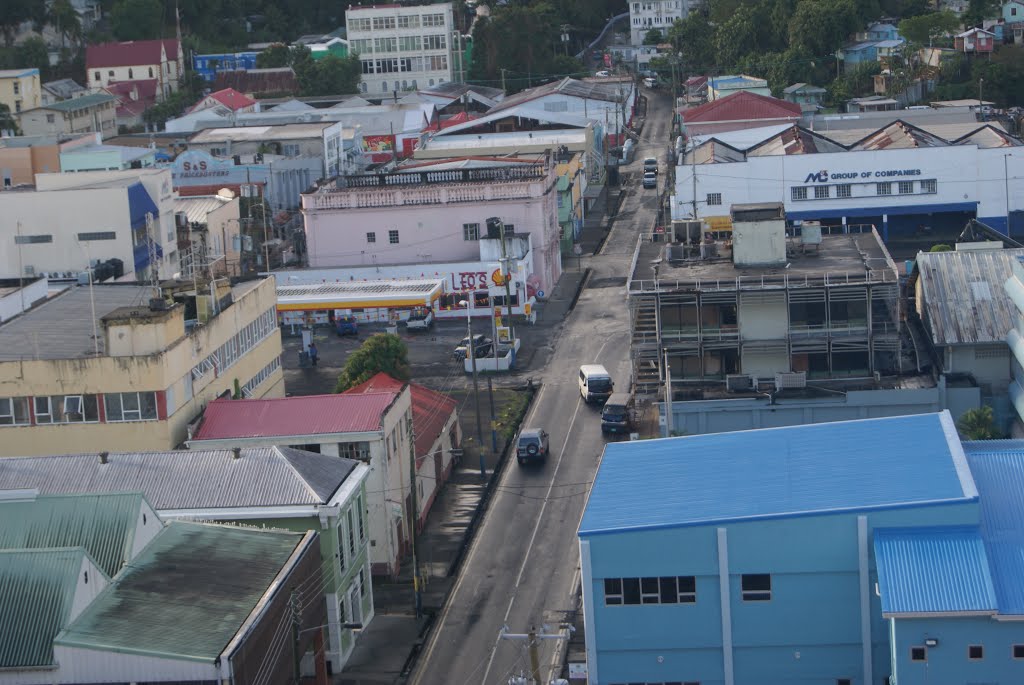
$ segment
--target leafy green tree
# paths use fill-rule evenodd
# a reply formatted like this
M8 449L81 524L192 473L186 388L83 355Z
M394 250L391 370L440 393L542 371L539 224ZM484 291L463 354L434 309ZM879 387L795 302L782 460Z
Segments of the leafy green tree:
M163 8L160 0L117 0L111 13L111 22L114 33L119 41L156 39L161 37L163 25L162 19L163 13Z
M718 26L714 34L714 45L718 58L718 64L722 69L731 70L735 68L745 56L755 51L758 40L758 28L754 11L750 6L740 5L730 18Z
M265 49L257 55L256 66L261 69L268 68L282 68L290 65L290 60L291 56L289 46L282 44L275 44Z
M999 15L1001 4L1000 0L969 0L968 7L965 12L960 16L966 26L970 26L981 25L984 19L993 18Z
M397 335L384 333L373 335L348 357L337 382L335 392L339 393L364 382L381 371L399 380L408 380L410 376L407 345Z
M988 406L966 411L957 422L957 428L963 438L967 440L984 440L999 439L1003 436L996 427L992 408Z
M34 67L39 69L42 74L47 74L49 70L49 51L44 40L40 37L36 36L31 36L15 47L15 54L19 68L30 67Z
M804 49L809 54L819 56L831 55L843 44L849 35L857 30L861 25L853 0L800 0L797 6L789 26L789 43L791 47Z
M874 82L873 77L881 71L880 63L876 62L864 62L834 80L827 88L829 92L829 98L834 105L839 106L848 99L873 93Z
M307 92L304 88L303 95L327 95L357 93L361 75L361 64L357 55L350 55L344 58L333 55L329 55L314 63L312 69L313 77L311 90Z
M956 33L960 26L960 20L955 14L949 11L943 11L924 14L904 19L898 23L898 28L900 35L912 43L923 46L932 46L936 39Z
M13 131L17 133L19 129L17 120L12 115L8 105L0 103L0 131Z
M984 79L983 94L985 100L994 101L999 107L1024 106L1024 46L1014 45L1006 45L998 49L989 60L973 60L970 79L963 89L968 93L967 97L978 98L979 79Z
M714 41L715 31L707 16L699 12L692 12L685 19L676 21L669 30L668 37L676 53L681 53L683 70L690 74L703 74L715 68L718 64Z
M643 45L657 45L664 42L664 37L662 33L659 29L650 29L645 35L643 39Z
M19 27L26 21L31 21L41 25L45 20L46 12L45 0L3 0L0 4L0 30L3 34L6 46L11 47Z

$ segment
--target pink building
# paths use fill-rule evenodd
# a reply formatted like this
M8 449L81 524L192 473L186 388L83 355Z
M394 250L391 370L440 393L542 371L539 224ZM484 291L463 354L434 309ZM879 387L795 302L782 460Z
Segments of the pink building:
M479 239L486 237L488 217L500 217L508 231L530 234L534 257L532 284L538 291L550 292L562 272L560 249L555 166L544 161L508 163L488 158L432 161L398 173L342 177L317 191L301 196L310 268L474 262L480 259Z

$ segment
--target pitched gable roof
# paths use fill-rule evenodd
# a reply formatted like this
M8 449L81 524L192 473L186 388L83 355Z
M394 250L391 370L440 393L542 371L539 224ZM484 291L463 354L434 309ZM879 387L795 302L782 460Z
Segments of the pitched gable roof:
M223 105L235 111L254 105L256 101L236 90L230 87L211 93L208 97L212 98Z
M687 110L682 113L685 124L758 119L797 119L803 114L799 105L774 98L746 91L742 91Z
M409 383L411 395L416 457L421 459L428 454L436 440L440 437L450 416L457 408L457 403L453 398L416 383ZM344 394L359 394L385 391L400 392L406 384L384 373L380 372L364 383L349 389Z
M178 41L173 39L153 40L103 43L87 46L86 63L87 69L158 64L162 63L161 54L161 47L168 60L174 61L178 59L179 49Z

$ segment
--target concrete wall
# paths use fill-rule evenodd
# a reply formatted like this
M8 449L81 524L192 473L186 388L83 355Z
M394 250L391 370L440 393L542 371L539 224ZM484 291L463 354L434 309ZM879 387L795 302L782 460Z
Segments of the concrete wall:
M725 683L724 631L730 636L736 685L771 683L833 683L845 677L858 684L878 683L891 672L888 633L873 586L877 582L871 541L874 528L919 525L977 524L977 503L930 507L924 506L866 513L867 538L865 547L859 547L857 514L817 515L791 518L600 535L588 538L583 561L584 604L595 619L586 627L590 683L693 681L718 684ZM605 605L603 579L693 575L696 579L696 602L683 604ZM771 574L771 601L743 601L740 576L748 573ZM728 611L723 611L721 583L728 587ZM861 641L862 619L870 629L870 642ZM868 577L859 576L860 559L867 559ZM865 654L873 667L870 680L864 672ZM861 588L867 589L866 613L862 611ZM719 551L725 552L728 568L719 566ZM725 532L725 548L719 546L719 531Z
M893 672L898 678L898 685L927 685L938 682L959 683L1019 683L1024 675L1024 661L1013 658L1013 645L1024 645L1024 632L1017 621L996 621L988 617L946 617L931 619L922 618L890 619L894 656ZM968 648L971 644L983 647L983 659L976 660L968 659ZM922 647L926 648L926 661L911 661L911 647ZM924 647L926 638L935 639L939 642L935 647Z
M24 286L0 297L0 323L8 320L24 311L39 301L46 298L48 293L48 283L47 279L40 278L34 281L26 281Z
M678 434L700 434L859 419L937 412L948 408L956 420L965 412L981 405L981 390L975 387L949 387L941 380L935 388L850 391L841 396L831 393L815 399L778 399L772 405L767 397L735 399L674 402L672 431ZM659 405L659 413L664 424L664 405Z
M11 70L9 76L0 76L0 104L8 105L11 115L35 108L40 107L42 93L39 69L35 69Z
M110 101L67 113L56 110L40 108L22 113L19 117L20 126L24 135L45 135L91 133L100 133L103 139L117 134L116 119L116 101L112 99Z

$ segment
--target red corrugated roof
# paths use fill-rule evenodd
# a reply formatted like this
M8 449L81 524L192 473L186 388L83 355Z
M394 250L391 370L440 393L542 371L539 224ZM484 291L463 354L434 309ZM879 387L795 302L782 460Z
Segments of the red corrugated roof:
M87 46L86 69L157 64L161 64L161 45L163 45L168 60L174 61L178 59L179 46L177 40L172 39L154 40L105 43Z
M684 124L760 119L799 118L802 114L800 105L746 91L742 91L682 112Z
M265 438L370 431L380 430L382 416L397 396L396 392L383 391L358 395L342 394L302 396L269 399L215 400L207 406L195 440L220 440L238 438Z
M426 456L436 440L440 437L451 414L456 410L457 402L448 396L418 384L409 383L411 395L416 454L419 459ZM386 391L399 393L406 384L382 372L362 384L349 389L344 394L359 394Z
M254 105L256 101L248 97L242 93L230 87L211 93L209 96L234 111Z
M155 79L142 79L112 82L105 88L108 92L117 97L123 102L130 100L155 101L158 85L158 81ZM134 90L136 97L131 97Z

